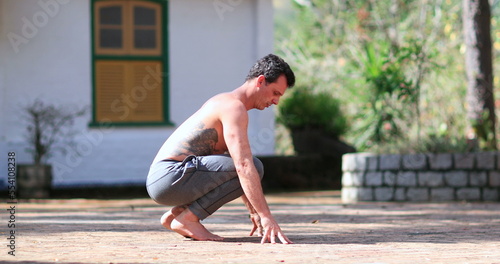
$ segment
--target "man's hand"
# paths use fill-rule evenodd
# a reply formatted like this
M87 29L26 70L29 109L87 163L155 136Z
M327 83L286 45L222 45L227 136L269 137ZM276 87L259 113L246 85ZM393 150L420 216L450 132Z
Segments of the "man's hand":
M260 216L256 213L251 213L250 216L251 220L253 224L253 227L250 233L250 236L252 236L256 230L258 236L261 237L264 235L263 228L261 223Z
M263 237L261 241L261 245L267 242L274 244L276 243L276 236L278 237L282 244L293 244L293 242L286 237L282 231L278 224L274 219L270 218L263 218L262 220L261 218L263 229L264 227L264 233Z

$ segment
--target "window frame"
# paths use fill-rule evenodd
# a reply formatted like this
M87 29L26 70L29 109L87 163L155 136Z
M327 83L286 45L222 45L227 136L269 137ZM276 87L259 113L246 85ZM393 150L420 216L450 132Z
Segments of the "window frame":
M88 127L101 127L104 122L108 126L127 127L160 126L171 126L175 125L170 120L169 104L170 105L169 83L168 72L169 74L168 54L169 50L168 45L168 0L91 0L90 10L91 12L91 49L92 99L92 119ZM144 121L126 121L122 122L97 120L97 94L96 71L96 61L100 60L129 61L159 61L162 65L162 82L163 106L163 121L158 122ZM107 52L107 54L98 54L97 42L99 33L96 28L96 20L99 16L96 13L96 3L101 3L98 5L112 5L118 3L124 3L127 2L141 2L146 6L155 3L160 5L159 19L157 23L161 28L159 31L160 38L156 40L159 44L159 51L153 51L139 52L135 55L123 54L127 52L126 47L123 47L123 51L117 52ZM124 31L123 35L130 34L133 36L134 32L126 33ZM121 25L125 28L125 23L123 20ZM133 12L133 8L130 8L130 12ZM133 24L130 30L134 30ZM129 41L133 42L133 38Z

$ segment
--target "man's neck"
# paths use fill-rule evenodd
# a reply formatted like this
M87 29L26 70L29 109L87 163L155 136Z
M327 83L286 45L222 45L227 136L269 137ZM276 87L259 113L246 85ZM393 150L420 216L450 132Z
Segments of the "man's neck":
M247 110L253 109L254 107L254 103L253 96L254 92L252 88L254 87L251 82L250 80L239 87L233 90L231 93L234 97L241 101L245 106Z

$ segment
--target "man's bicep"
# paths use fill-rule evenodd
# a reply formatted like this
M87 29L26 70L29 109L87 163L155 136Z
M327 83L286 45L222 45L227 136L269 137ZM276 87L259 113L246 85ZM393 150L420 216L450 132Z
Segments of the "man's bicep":
M252 156L251 155L250 147L247 134L248 122L248 116L247 112L235 111L231 113L228 113L222 121L223 123L223 127L224 139L226 143L228 150L232 157L236 159L246 155Z

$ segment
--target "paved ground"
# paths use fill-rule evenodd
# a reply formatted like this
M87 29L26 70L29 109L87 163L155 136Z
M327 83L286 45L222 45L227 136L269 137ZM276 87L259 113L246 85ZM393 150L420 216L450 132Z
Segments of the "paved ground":
M27 263L249 263L451 263L500 263L500 203L362 203L354 205L342 205L338 192L315 192L311 193L291 193L279 195L268 195L272 210L288 236L296 243L292 245L259 244L259 238L247 236L251 226L243 204L238 200L227 205L204 222L208 229L226 238L224 242L204 242L190 241L162 228L157 220L166 209L155 204L149 199L110 200L48 200L16 204L16 256L8 255L9 248L4 245L10 231L7 227L8 218L2 213L1 233L2 241L0 263L22 262Z

